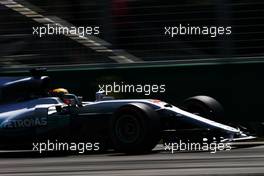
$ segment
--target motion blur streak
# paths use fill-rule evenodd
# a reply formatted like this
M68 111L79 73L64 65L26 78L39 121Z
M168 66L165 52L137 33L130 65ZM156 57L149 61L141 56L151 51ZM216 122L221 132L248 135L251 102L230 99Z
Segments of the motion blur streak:
M128 175L132 176L137 175L151 176L164 175L263 175L264 171L264 149L263 145L258 147L239 149L235 149L231 151L224 151L213 154L206 152L178 153L172 154L165 152L149 154L150 155L129 156L110 153L98 155L65 156L58 157L34 158L27 153L21 154L23 158L12 158L11 154L5 158L0 159L0 174L4 176L11 175L18 175L22 176L35 175L102 175ZM29 158L24 158L25 156L29 156ZM5 155L1 154L2 158ZM16 157L19 154L15 154Z
M119 63L132 63L136 61L140 61L140 59L122 50L113 50L106 47L106 45L110 46L112 45L108 43L95 36L84 37L80 37L80 36L81 35L78 34L74 35L64 35L66 36L73 40L78 42L87 47L96 51L97 52L105 52L113 54L109 57L109 58ZM13 10L18 12L23 15L35 21L44 25L58 25L62 27L69 27L74 25L69 24L65 21L59 18L54 17L56 18L47 17L35 11L28 8L23 5L16 2L17 1L9 0L1 0L0 3L1 4ZM96 48L101 46L104 45L103 48Z

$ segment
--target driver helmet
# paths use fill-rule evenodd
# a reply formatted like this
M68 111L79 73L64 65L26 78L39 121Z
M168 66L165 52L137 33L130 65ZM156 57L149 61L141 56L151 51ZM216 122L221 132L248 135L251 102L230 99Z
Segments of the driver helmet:
M51 96L60 97L61 97L66 94L69 94L68 90L64 88L55 88L57 89L53 89L49 92Z

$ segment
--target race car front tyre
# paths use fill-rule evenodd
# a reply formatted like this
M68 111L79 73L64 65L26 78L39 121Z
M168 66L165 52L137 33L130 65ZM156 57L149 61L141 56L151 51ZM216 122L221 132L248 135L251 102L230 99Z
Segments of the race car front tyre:
M123 106L116 111L113 116L111 120L110 130L111 136L111 141L115 150L118 152L131 153L146 153L151 151L156 145L160 139L160 119L158 115L152 108L147 105L140 103L134 103Z
M224 121L224 109L220 103L212 97L201 95L202 96L197 96L191 97L187 99L183 102L182 108L187 111L215 121L220 122Z

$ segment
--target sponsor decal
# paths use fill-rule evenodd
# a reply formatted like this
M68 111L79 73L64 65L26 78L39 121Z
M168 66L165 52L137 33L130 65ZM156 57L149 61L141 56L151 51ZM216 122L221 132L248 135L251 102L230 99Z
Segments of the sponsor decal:
M25 119L9 120L5 121L1 124L1 128L25 128L37 126L43 126L47 125L47 118L45 117L41 117L39 118L29 118Z

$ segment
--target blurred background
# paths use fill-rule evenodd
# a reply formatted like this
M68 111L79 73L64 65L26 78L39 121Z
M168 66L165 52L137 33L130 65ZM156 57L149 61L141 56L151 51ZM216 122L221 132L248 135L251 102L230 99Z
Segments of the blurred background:
M194 61L217 58L221 61L226 62L231 59L262 59L264 51L264 37L263 33L264 22L264 2L260 0L234 0L230 1L226 0L198 0L175 1L149 0L99 0L95 1L87 0L58 0L54 1L34 0L23 1L19 0L15 2L37 12L45 17L49 17L58 21L62 20L74 26L100 26L100 33L98 39L104 41L103 45L112 50L122 50L131 57L133 62L168 61L179 61L183 60ZM82 44L65 36L45 36L41 38L32 35L32 26L41 26L43 25L22 14L1 4L0 9L0 67L19 67L32 66L55 65L90 64L114 63L119 62L115 59L111 59L113 52L100 52ZM178 26L180 23L195 26L232 26L232 35L213 38L206 36L182 36L171 38L164 36L164 26Z
M119 98L156 98L180 106L182 101L188 97L198 95L207 95L215 98L224 105L228 121L247 125L264 137L263 105L264 95L263 77L264 73L264 0L196 0L174 1L150 0L99 0L95 1L87 0L56 0L52 1L36 0L0 0L0 76L6 76L29 75L28 68L37 66L48 67L47 75L54 80L53 87L66 87L73 93L83 96L85 100L93 100L99 85L117 82L123 82L127 84L166 84L166 93L147 96L143 94L133 94L122 93L113 96ZM42 37L34 36L32 27L38 27L51 23L58 23L64 26L100 26L100 34L95 36L87 36L89 39L81 39L77 36L48 35ZM172 38L164 35L164 26L180 26L178 24L194 26L232 26L232 35L223 35L213 38L205 35L179 36Z

